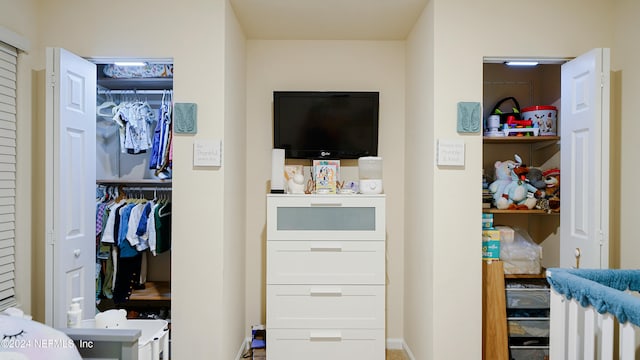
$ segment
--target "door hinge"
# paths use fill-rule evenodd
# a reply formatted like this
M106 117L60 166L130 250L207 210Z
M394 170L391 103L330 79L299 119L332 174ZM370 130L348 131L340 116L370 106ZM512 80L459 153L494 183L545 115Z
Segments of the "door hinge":
M47 231L47 242L46 240L47 245L55 245L55 240L54 233L53 231L49 231L48 233Z
M49 81L49 86L51 87L55 87L56 83L56 75L55 73L51 73L51 75Z
M599 230L598 232L599 242L599 243L602 248L605 244L605 237L603 231Z

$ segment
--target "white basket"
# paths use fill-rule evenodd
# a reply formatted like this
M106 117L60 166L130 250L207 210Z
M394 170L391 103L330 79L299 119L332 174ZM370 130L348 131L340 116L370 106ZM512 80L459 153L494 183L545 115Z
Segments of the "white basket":
M138 360L160 360L160 354L162 354L162 359L167 360L169 357L169 340L168 321L160 319L128 319L120 329L138 329L142 331L138 340L139 352ZM95 319L90 319L81 321L81 328L95 328Z

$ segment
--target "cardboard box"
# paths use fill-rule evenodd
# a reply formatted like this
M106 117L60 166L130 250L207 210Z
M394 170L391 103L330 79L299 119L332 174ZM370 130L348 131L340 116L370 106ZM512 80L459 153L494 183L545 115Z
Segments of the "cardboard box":
M499 260L500 256L500 230L482 230L482 252L483 260Z

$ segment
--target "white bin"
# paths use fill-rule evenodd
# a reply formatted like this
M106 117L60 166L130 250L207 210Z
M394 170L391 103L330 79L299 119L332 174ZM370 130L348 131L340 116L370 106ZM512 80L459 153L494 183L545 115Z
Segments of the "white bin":
M168 360L169 356L169 336L168 321L160 319L127 319L125 325L120 329L138 329L142 331L138 341L139 351L138 360L159 360L162 353L162 360ZM91 329L95 328L95 319L90 319L81 321L81 328Z

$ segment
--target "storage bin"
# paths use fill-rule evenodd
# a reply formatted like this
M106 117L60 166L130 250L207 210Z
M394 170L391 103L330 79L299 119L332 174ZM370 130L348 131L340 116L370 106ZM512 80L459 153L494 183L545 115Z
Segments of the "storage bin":
M549 319L529 318L513 318L508 320L508 329L510 337L549 337Z
M508 308L535 309L542 309L550 307L550 294L548 289L506 289L506 303Z
M141 330L141 334L138 340L138 360L159 360L162 353L162 360L167 360L169 355L169 336L168 321L160 319L129 319L121 329L137 329ZM83 329L96 329L95 320L90 319L81 321L80 329L73 329L80 331ZM104 331L112 331L116 337L118 329L100 329ZM91 336L88 336L82 340L91 340Z
M510 356L512 360L549 360L549 352L548 347L510 347Z

